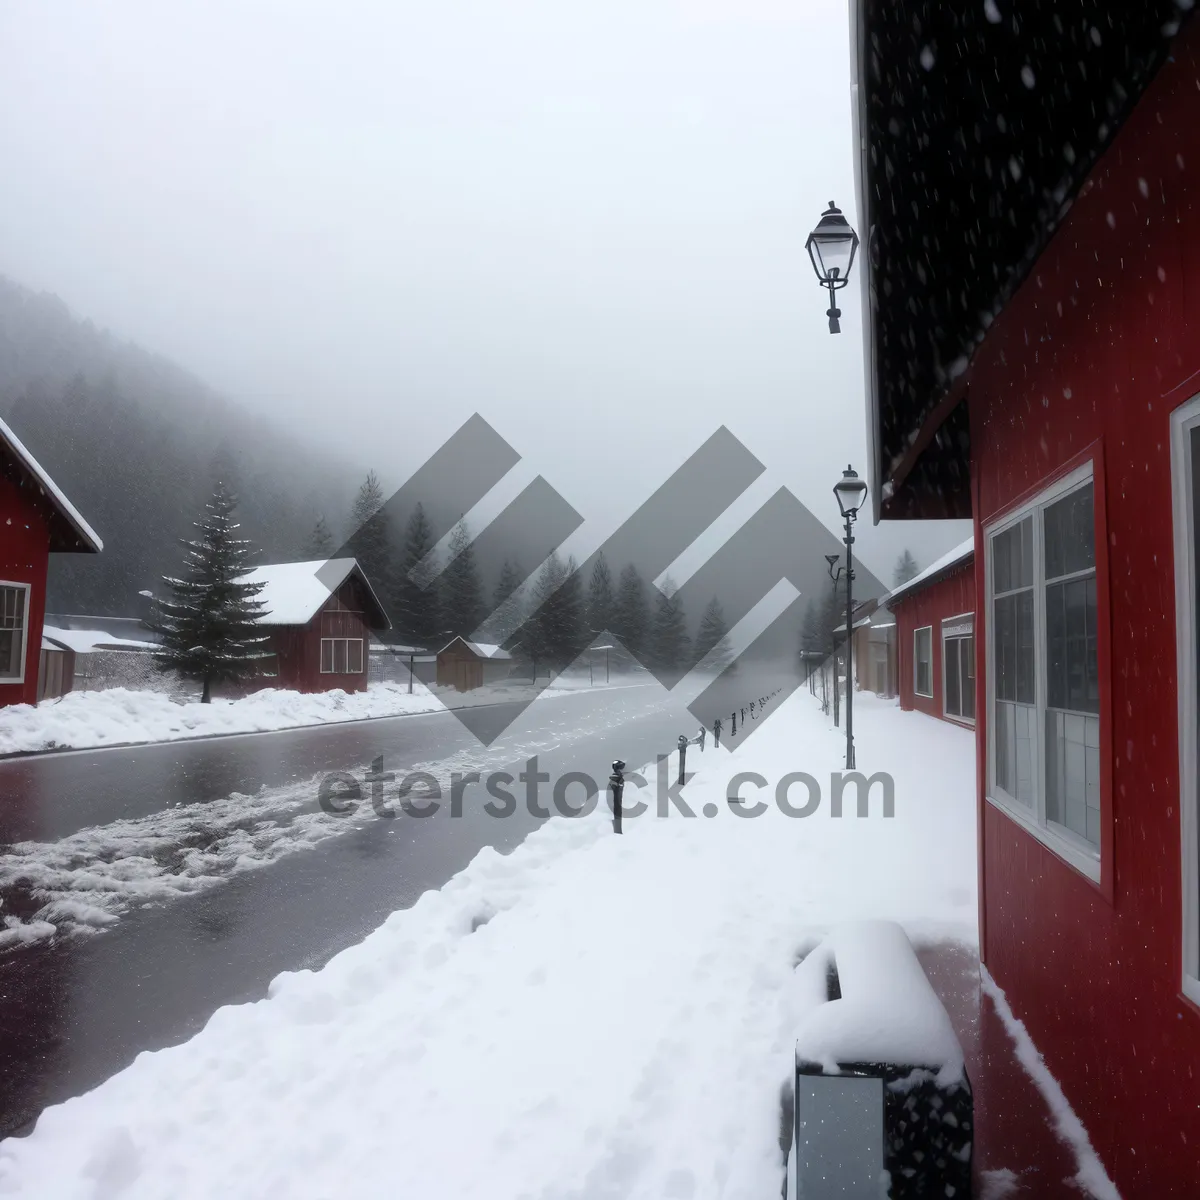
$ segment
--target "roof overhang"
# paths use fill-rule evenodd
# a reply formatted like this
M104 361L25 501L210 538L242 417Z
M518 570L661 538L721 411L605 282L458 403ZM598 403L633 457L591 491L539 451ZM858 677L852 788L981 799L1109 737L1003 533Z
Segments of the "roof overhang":
M852 93L858 214L863 241L863 323L871 490L874 519L971 516L970 447L966 400L972 359L989 327L1033 267L1092 168L1165 60L1186 13L1175 0L1022 0L994 0L952 6L940 0L852 0Z
M0 418L0 474L18 486L31 489L35 504L45 512L50 538L49 551L96 553L103 549L103 542L44 469L5 422Z

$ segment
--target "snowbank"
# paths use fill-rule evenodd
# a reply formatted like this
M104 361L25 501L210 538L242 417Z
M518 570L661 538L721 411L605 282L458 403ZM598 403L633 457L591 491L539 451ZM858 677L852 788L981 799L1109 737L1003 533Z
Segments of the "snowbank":
M807 692L799 692L741 749L695 755L698 773L682 797L696 817L640 815L616 838L603 808L584 818L551 820L508 857L486 849L463 872L317 971L281 975L260 1002L220 1009L190 1042L140 1058L93 1092L45 1111L31 1136L0 1144L0 1193L26 1197L259 1197L616 1198L746 1198L779 1195L783 1166L778 1140L781 1087L791 1072L795 1023L787 992L796 961L837 922L883 916L901 921L911 936L973 936L975 921L975 778L972 734L865 696L856 705L857 748L864 772L889 771L895 777L895 815L831 816L828 790L809 818L785 817L775 802L775 788L788 772L808 771L825 790L844 745ZM757 771L767 783L742 782L743 806L726 804L728 781L736 771ZM784 798L800 808L805 789L796 783Z
M216 699L206 706L195 699L181 702L159 692L117 688L101 691L70 692L62 698L37 705L16 705L0 709L0 755L73 748L78 749L216 735L270 731L317 724L431 712L447 707L467 707L528 698L533 692L526 682L496 684L465 693L416 683L411 695L406 684L381 683L361 692L332 691L314 694L268 688L234 700ZM540 694L545 698L554 699L589 687L585 679L564 678Z

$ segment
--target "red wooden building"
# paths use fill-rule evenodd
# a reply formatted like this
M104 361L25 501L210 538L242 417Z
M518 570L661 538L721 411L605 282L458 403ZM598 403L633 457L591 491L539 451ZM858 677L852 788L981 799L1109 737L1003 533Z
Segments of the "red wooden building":
M972 726L975 720L975 653L974 630L975 605L974 544L973 538L948 552L906 583L895 588L885 600L897 623L899 694L902 709L922 711L932 716Z
M972 517L974 544L981 957L1086 1129L1104 1168L1125 1198L1200 1196L1200 825L1197 818L1198 718L1197 560L1200 555L1200 27L1177 2L940 5L929 0L860 0L855 6L855 103L875 518ZM987 1158L987 1111L1016 1113L1020 1100L983 1091L977 1135ZM1049 1177L1028 1194L1069 1194Z
M265 603L265 612L259 623L269 632L273 659L264 673L263 684L306 692L334 690L359 691L368 687L368 651L372 632L390 628L390 619L356 560L352 558L264 565L249 572L245 580L265 585L255 598Z
M39 667L42 657L48 557L51 552L99 553L102 542L7 425L0 419L0 705L37 703L39 696Z

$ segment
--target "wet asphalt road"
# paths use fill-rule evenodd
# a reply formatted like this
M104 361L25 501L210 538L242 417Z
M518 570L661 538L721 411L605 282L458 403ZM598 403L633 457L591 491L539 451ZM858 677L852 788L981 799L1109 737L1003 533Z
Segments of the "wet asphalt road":
M483 845L511 850L539 823L523 809L501 821L482 812L482 797L460 817L373 819L265 868L233 875L210 890L130 912L104 933L31 946L0 956L0 1136L27 1131L42 1108L88 1090L132 1061L138 1052L180 1042L200 1030L216 1007L263 998L270 980L281 971L317 967L463 868ZM0 807L7 825L2 836L51 840L87 825L220 795L294 783L325 770L361 770L376 754L385 753L388 770L448 757L479 746L453 715L439 714L102 752L55 755L0 763ZM679 703L652 687L570 696L556 702L557 743L539 752L539 767L554 776L582 770L601 783L617 755L635 766L673 748L679 732L694 733L696 722ZM477 728L501 728L513 715L508 705L477 709L470 718ZM503 767L516 775L524 758ZM609 727L596 730L601 715Z

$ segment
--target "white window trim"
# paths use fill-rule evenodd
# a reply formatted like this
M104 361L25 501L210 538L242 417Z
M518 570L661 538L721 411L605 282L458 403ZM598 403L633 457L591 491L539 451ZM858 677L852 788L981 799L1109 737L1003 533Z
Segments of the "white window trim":
M986 645L987 758L985 775L987 800L1078 871L1099 884L1101 877L1101 851L1063 826L1046 819L1045 748L1044 714L1046 709L1045 624L1045 584L1039 564L1043 553L1043 532L1039 519L1032 522L1032 552L1034 567L1034 642L1035 706L1037 734L1033 767L1035 790L1033 809L1006 793L995 781L995 668L993 604L994 592L992 538L1089 481L1094 481L1093 464L1089 461L1045 488L1016 509L984 528L985 585ZM1101 829L1102 842L1112 832Z
M1197 794L1197 686L1194 618L1197 595L1192 489L1200 480L1192 480L1189 435L1200 423L1200 395L1175 410L1171 416L1171 449L1177 641L1177 686L1180 769L1180 816L1182 871L1182 902L1181 989L1195 1004L1200 1004L1200 805Z
M914 628L913 635L913 687L914 695L929 699L933 699L933 639L932 634L933 628L931 624ZM930 636L929 643L929 680L930 692L921 692L917 682L918 674L917 635L925 630L929 631Z
M972 727L976 724L976 718L950 712L948 708L948 698L947 675L948 657L946 651L946 643L950 640L962 640L969 637L974 640L973 624L969 631L962 629L967 617L973 618L973 613L944 619L942 623L942 672L943 694L943 716L949 721Z
M18 675L0 678L0 686L16 686L24 684L26 680L30 627L30 616L31 584L23 581L0 580L0 587L13 588L23 590L25 594L23 610L23 621L20 658L20 667Z
M362 675L366 669L366 662L365 647L360 652L362 665L358 671L338 671L332 667L328 671L324 667L324 643L330 643L343 642L347 643L347 653L346 660L348 665L350 660L348 646L352 642L357 642L362 648L364 639L349 637L321 637L319 674L336 675ZM331 647L330 664L337 662L335 653Z

